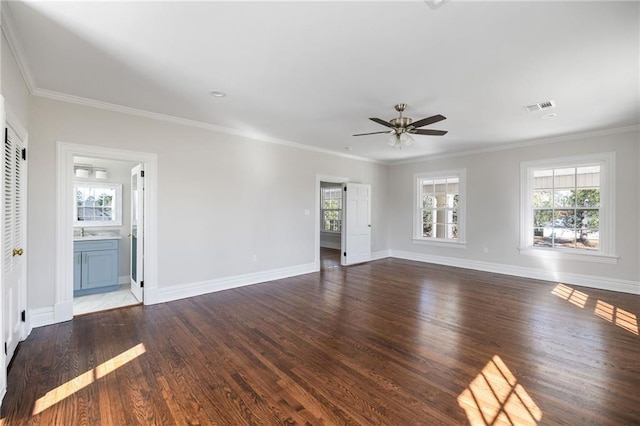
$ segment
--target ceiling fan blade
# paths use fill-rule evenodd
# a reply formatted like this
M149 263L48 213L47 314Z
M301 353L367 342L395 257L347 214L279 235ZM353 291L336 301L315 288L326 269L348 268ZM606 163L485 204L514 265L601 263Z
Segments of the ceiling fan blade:
M381 134L383 133L388 134L392 132L388 131L378 131L380 132L375 132L367 133L355 134L351 136L355 136L370 135L375 134Z
M395 128L392 124L388 122L378 118L368 118L371 120L377 123L391 128Z
M442 136L448 133L448 131L437 130L425 129L414 129L409 131L409 133L422 135L441 136Z
M421 127L441 121L446 119L447 118L439 114L433 116L422 119L412 123L411 123L410 127L417 128Z

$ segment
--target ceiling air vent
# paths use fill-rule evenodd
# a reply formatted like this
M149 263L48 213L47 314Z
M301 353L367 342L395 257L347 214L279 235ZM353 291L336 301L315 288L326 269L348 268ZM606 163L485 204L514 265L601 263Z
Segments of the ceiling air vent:
M545 101L535 104L529 105L524 107L526 111L531 112L535 112L544 110L554 108L556 107L555 102L552 100L547 100L549 101Z

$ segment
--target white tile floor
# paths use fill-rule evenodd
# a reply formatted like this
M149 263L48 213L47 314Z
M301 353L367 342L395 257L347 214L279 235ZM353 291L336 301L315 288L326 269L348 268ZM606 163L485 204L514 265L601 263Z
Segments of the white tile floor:
M122 285L115 291L77 297L74 297L73 302L73 314L78 315L106 310L121 307L139 304L139 303L132 294L130 290L130 285Z

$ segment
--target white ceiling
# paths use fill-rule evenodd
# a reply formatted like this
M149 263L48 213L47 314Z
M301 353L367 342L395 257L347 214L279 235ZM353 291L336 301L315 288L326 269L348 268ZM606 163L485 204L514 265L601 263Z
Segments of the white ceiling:
M33 94L63 98L71 96L205 123L262 139L293 142L376 160L389 161L490 147L505 144L639 124L640 2L490 2L453 0L434 10L420 0L398 2L153 2L89 2L13 1L8 3L10 40ZM416 136L414 145L397 151L385 144L385 134L355 137L351 134L386 130L367 117L390 119L396 115L393 105L402 102L409 104L405 114L415 120L439 113L448 119L425 128L449 130L444 137ZM527 113L522 106L551 99L557 103L555 119L540 119L547 112ZM208 95L211 90L225 91L229 96L219 99Z

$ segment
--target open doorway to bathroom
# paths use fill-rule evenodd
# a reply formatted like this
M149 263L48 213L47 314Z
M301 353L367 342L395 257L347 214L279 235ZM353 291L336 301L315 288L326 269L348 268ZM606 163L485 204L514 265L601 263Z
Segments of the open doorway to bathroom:
M74 175L73 179L74 209L73 234L74 268L73 316L132 305L140 303L132 293L130 276L131 264L130 243L131 217L131 171L139 163L130 161L78 156L73 156Z

